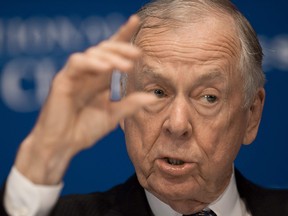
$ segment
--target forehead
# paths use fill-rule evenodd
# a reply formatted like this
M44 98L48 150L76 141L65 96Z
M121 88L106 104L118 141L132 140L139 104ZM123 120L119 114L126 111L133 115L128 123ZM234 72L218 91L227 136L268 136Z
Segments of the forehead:
M232 18L207 17L196 22L190 22L179 24L166 22L162 26L160 21L155 22L152 18L147 20L143 27L139 32L137 38L136 36L135 44L141 48L145 56L149 56L161 60L162 62L166 60L170 62L184 62L192 64L207 64L213 61L225 61L231 64L240 59L240 41L237 36L237 32Z

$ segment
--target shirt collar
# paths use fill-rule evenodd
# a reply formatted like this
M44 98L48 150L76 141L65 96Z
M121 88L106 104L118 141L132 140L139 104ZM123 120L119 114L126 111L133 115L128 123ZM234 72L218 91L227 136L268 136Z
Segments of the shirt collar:
M233 173L229 184L221 196L207 207L214 211L217 215L218 216L239 216L243 215L243 207L241 204L239 194L237 189L235 177L234 172ZM171 207L160 200L152 194L146 190L145 189L146 196L149 204L152 211L155 216L163 216L161 215L170 216L181 216L183 215L173 210Z

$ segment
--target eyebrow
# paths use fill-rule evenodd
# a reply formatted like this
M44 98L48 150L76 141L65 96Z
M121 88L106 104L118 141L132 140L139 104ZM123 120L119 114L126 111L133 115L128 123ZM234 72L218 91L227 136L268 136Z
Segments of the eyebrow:
M139 75L139 79L141 80L145 77L146 77L159 80L159 79L163 81L168 83L171 82L170 79L161 74L157 72L158 71L150 67L146 66L144 66L142 71L141 71Z
M171 83L171 79L168 79L170 78L164 76L164 75L156 72L158 71L148 66L144 66L142 71L139 73L138 80L141 80L146 77L157 80L165 81L163 82L167 83ZM210 81L216 81L214 80L221 81L225 81L227 78L222 72L216 69L214 70L208 71L208 72L199 76L196 81L196 85L199 84Z
M225 81L227 78L221 71L217 70L212 70L208 72L199 76L198 80L197 78L197 83L201 83L212 80L215 81L215 80L220 81Z
M153 68L145 66L140 74L140 78L146 77L148 76L150 78L157 79L161 79L169 81L169 79L161 74L157 72L158 71Z

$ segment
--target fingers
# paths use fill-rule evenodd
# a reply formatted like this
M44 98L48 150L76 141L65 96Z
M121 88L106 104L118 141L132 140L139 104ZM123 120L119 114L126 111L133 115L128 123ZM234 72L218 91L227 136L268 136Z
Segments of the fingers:
M140 49L134 46L129 43L127 43L135 33L138 30L140 21L139 17L133 14L130 18L125 25L124 25L108 40L102 42L96 46L91 47L83 53L78 53L71 55L67 63L68 72L71 71L73 76L73 72L79 73L79 71L85 71L98 73L107 72L112 72L113 69L117 69L124 72L129 72L132 68L136 59L140 57L141 53Z
M123 56L123 57L132 59L141 55L141 53L140 49L126 42L113 41L109 40L111 41L105 41L94 47L87 49L86 53L89 55L98 55L103 53L104 52L108 52Z
M137 30L139 26L140 20L137 16L131 16L127 23L121 27L117 33L110 39L102 42L96 46L91 47L84 52L72 54L68 60L65 66L61 71L60 76L63 79L57 79L65 82L65 86L60 83L58 86L61 86L60 91L64 90L74 96L78 96L82 98L89 98L83 101L89 101L91 97L101 90L109 89L112 70L117 70L128 73L133 69L135 62L141 55L140 49L128 42Z
M133 67L135 60L141 56L141 52L138 48L126 43L120 42L116 42L106 41L97 46L89 48L85 53L76 53L71 55L67 63L65 68L69 72L74 73L79 76L81 71L85 71L97 73L110 73L113 69L117 69L124 72L129 72Z
M153 95L145 93L134 93L124 98L119 102L114 104L113 110L114 114L113 115L115 120L118 122L122 119L126 117L130 116L134 114L142 108L146 106L150 105L156 102L157 100L157 98Z
M135 60L141 56L141 51L136 47L130 44L122 42L106 41L98 45L99 46L89 48L85 53L89 56L94 59L99 59L103 62L106 62L110 64L112 69L117 69L124 72L129 72L132 68L134 64Z
M100 60L102 59L97 58L93 58L89 57L83 53L75 53L70 56L68 61L63 71L72 75L79 76L81 75L80 71L94 72L92 71L99 72L105 72L113 69L112 65L107 62Z
M126 41L126 42L130 41L133 36L137 31L140 25L140 18L136 15L132 15L129 19L126 24L125 24L120 28L118 32L111 37L112 40L121 41Z

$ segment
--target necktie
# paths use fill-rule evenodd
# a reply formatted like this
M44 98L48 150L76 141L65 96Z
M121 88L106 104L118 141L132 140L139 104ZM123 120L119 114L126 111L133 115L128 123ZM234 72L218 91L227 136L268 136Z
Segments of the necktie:
M208 209L209 210L204 210L200 212L194 214L188 215L182 215L185 216L217 216L212 210Z

